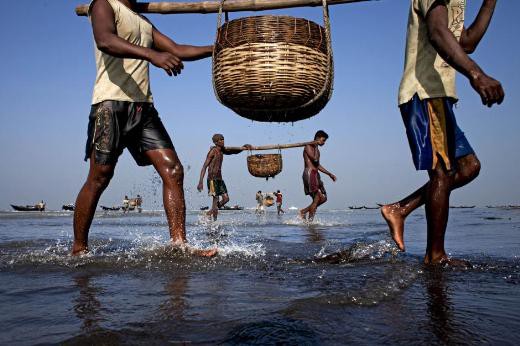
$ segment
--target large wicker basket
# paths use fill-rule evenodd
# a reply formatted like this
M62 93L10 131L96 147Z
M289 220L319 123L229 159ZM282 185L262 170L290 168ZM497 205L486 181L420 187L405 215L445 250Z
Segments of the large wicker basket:
M221 26L222 0L219 15L217 37L213 57L213 85L218 100L241 116L252 120L270 122L293 122L314 116L326 105L332 94L333 76L333 62L330 35L330 25L326 0L323 0L323 8L325 28L309 20L285 16L261 16L247 17L230 21Z
M278 154L252 154L247 157L247 163L248 169L251 175L258 177L267 178L274 177L282 171L283 164L282 163L282 156L279 152Z

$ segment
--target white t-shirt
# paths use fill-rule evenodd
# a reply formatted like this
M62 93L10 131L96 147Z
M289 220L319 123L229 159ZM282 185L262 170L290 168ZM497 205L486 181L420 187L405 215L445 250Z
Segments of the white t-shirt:
M443 97L449 97L457 99L455 80L456 71L441 58L429 41L426 20L426 15L436 0L411 0L407 31L407 37L404 73L400 84L398 101L399 105L406 103L417 93L420 99ZM444 0L448 11L448 25L450 30L459 41L464 27L464 19L466 0Z

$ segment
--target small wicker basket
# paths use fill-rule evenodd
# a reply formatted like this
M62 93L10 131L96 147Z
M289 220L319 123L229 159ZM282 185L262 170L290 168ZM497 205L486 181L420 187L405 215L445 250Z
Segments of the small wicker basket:
M223 1L221 0L218 21L217 37L213 54L213 83L216 96L218 100L241 116L252 120L268 122L293 122L314 116L326 105L332 94L333 76L333 63L327 2L323 0L323 11L325 28L309 20L285 16L260 16L246 17L230 21L221 26Z
M252 154L247 157L247 164L250 174L256 177L266 178L266 179L274 177L282 171L283 166L281 153L276 154Z

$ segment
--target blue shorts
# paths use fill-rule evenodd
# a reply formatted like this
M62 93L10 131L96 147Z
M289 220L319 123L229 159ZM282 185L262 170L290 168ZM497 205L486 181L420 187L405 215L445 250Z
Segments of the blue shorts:
M435 168L440 160L442 161L446 169L451 170L455 169L457 159L475 153L464 134L458 126L453 111L454 100L450 98L435 98L420 100L417 93L410 101L400 106L401 114L406 130L408 140L412 154L414 164L417 170L430 170Z

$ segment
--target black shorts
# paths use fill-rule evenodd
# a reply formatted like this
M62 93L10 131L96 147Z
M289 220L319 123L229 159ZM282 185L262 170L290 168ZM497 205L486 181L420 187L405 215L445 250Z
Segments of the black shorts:
M127 148L139 166L144 166L152 164L144 154L147 151L157 149L173 149L173 144L152 103L138 103L123 101L105 101L92 105L89 117L88 132L85 154L85 162L90 158L93 150L95 151L95 163L100 164L115 164L125 148Z

